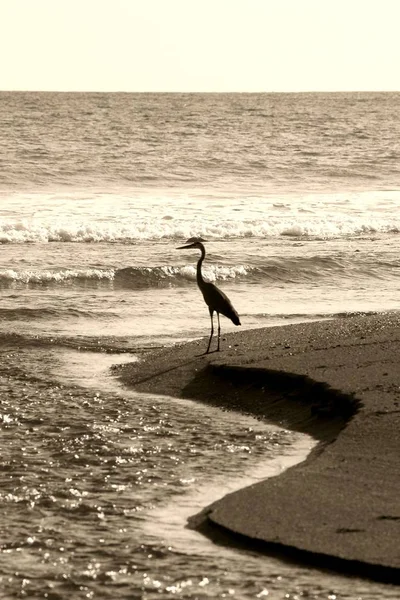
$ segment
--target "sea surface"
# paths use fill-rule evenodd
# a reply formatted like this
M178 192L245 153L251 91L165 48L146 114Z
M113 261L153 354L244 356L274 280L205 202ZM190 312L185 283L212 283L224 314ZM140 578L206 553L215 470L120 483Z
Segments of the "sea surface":
M121 387L111 366L140 359L148 349L204 336L205 349L211 322L194 277L198 251L177 250L191 235L207 239L204 275L227 293L240 315L242 329L400 309L400 93L274 94L172 94L0 93L0 100L0 598L99 599L152 599L266 598L274 600L364 600L399 599L398 588L287 563L246 550L219 546L186 527L187 518L227 492L274 474L305 458L316 442L310 438L250 417L183 400L142 394ZM222 335L236 327L222 316Z

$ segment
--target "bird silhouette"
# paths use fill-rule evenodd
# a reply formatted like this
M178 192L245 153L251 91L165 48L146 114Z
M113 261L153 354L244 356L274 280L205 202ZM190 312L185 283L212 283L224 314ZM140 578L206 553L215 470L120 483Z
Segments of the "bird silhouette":
M205 354L209 353L214 330L213 315L216 311L218 320L218 340L217 351L220 351L220 333L221 331L219 314L221 314L230 319L236 326L241 325L239 316L229 299L219 288L212 283L204 280L202 273L202 264L204 260L206 252L203 242L207 241L199 237L193 237L188 239L185 245L176 249L198 249L202 252L197 264L197 283L203 295L204 301L208 305L211 321L211 331L207 349Z

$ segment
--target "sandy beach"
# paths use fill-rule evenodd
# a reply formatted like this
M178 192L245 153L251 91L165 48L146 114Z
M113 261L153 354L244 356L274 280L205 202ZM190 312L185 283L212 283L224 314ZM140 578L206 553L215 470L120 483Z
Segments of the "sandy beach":
M206 339L146 353L141 362L121 366L116 373L125 384L141 391L193 399L246 413L293 430L308 432L320 443L304 462L289 469L280 475L226 496L192 517L191 524L217 541L248 544L260 551L290 559L386 582L400 583L400 440L400 313L389 313L236 332L223 336L221 352L204 355Z

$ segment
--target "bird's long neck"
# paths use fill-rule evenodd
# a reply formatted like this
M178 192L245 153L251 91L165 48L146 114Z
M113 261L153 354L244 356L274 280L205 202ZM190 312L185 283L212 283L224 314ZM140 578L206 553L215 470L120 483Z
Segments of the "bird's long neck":
M200 288L204 282L204 279L203 279L201 267L205 257L205 249L203 245L199 244L201 252L201 256L197 264L197 283Z

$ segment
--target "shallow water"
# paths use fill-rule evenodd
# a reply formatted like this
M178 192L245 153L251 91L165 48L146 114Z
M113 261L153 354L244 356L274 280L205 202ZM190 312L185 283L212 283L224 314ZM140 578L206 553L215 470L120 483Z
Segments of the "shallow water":
M249 551L217 546L196 531L186 528L186 519L223 494L280 471L304 457L314 444L310 438L243 416L185 400L141 394L122 388L110 370L111 364L134 359L132 355L107 354L66 349L57 345L24 347L3 340L1 367L1 467L2 477L0 523L2 534L0 561L2 597L63 598L166 598L267 597L279 599L308 597L313 599L360 598L367 600L398 597L396 588L293 565Z

